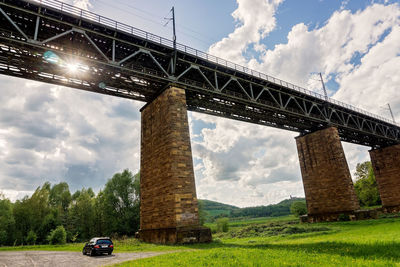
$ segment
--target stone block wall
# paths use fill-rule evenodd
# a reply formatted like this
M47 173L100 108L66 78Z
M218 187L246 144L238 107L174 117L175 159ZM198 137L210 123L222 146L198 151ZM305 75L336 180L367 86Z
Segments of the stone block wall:
M195 239L199 242L206 239L211 240L210 230L199 227L198 205L196 193L187 112L185 90L179 88L171 87L163 92L154 100L141 109L142 122L141 127L141 192L140 225L139 237L144 241L158 243L180 243ZM198 233L203 233L198 239L194 233Z
M306 199L308 213L308 217L315 221L328 220L336 220L339 214L350 214L359 208L359 203L355 193L353 184L337 128L332 127L302 136L296 138L297 147Z
M382 202L383 210L387 212L400 212L400 144L380 149L371 150L370 153L371 160L379 191Z

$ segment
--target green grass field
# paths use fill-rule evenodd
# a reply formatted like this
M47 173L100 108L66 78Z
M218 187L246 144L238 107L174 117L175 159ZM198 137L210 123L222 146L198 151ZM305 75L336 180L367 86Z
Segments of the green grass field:
M230 229L238 227L241 227L256 224L263 224L268 222L281 221L294 221L298 222L298 218L292 215L287 215L289 216L273 217L262 217L246 219L239 219L235 220L231 219L230 224L229 222ZM207 223L204 225L211 228L216 227L216 223Z
M124 252L132 252L155 251L170 251L175 250L190 249L186 246L177 246L170 245L172 246L150 244L141 242L136 239L130 238L132 239L120 240L113 240L115 247L115 253ZM40 245L30 246L0 247L0 251L20 251L33 250L56 251L68 251L81 252L84 245L84 243L70 243L63 245Z
M299 224L296 218L289 216L278 218L261 218L231 222L229 233L218 233L214 235L214 242L207 244L202 244L179 246L164 246L141 243L134 239L129 239L122 241L115 241L116 252L186 250L181 252L163 255L124 263L116 266L250 266L400 266L400 218L386 218L375 220L310 224ZM64 246L48 246L1 247L0 251L9 250L54 250L81 251L83 244L68 244Z
M288 226L276 219L267 222L274 229L304 229L305 232L297 233L292 231L272 232L261 237L266 232L250 233L257 224L251 221L244 227L232 227L231 232L239 231L245 228L249 231L248 235L254 236L241 238L231 238L222 236L211 244L184 246L193 250L134 261L124 263L116 266L400 266L400 220L395 218L353 222L343 222L295 225ZM284 221L289 222L290 218L286 217ZM313 228L322 230L312 232ZM235 221L232 225L238 225Z

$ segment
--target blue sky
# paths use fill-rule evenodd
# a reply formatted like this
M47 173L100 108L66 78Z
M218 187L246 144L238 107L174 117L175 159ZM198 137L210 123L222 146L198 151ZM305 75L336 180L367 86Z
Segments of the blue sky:
M169 12L172 6L175 6L178 35L178 42L182 43L201 50L206 51L210 45L226 36L226 34L232 32L235 27L236 23L231 14L237 7L237 2L230 0L208 0L198 1L194 0L162 1L157 0L139 1L116 0L111 2L106 0L93 0L92 11L101 14L105 14L111 18L120 18L117 20L128 24L160 35L164 37L171 38L172 30L169 26L164 27L165 17L169 17ZM277 44L287 42L287 35L293 26L299 23L304 23L310 26L310 28L316 28L326 23L332 13L344 8L355 12L369 5L373 2L378 3L396 3L396 0L384 1L374 1L354 0L350 1L314 0L306 0L302 1L294 0L286 0L280 6L276 13L276 17L278 25L263 42L267 47L272 48Z
M68 2L105 16L168 38L172 35L172 27L163 25L171 7L175 5L177 20L178 42L210 53L321 93L321 84L313 73L322 72L330 96L386 117L390 114L383 106L390 102L396 117L400 114L400 97L398 86L400 79L400 7L397 0L370 1L353 0L345 1L319 0L205 0L149 1L107 0L65 0ZM61 87L1 76L0 102L0 190L13 200L30 193L46 181L53 183L67 181L73 190L91 186L98 192L112 174L127 168L138 172L140 155L140 108L143 103L94 94ZM241 206L265 205L278 202L290 196L304 196L294 137L298 134L275 129L189 112L192 147L198 197L210 199ZM351 173L356 164L369 159L367 148L343 143ZM21 88L23 98L14 88Z

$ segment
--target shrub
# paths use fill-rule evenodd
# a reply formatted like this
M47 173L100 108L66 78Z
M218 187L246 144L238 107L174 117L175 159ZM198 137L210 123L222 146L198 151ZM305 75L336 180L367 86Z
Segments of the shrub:
M217 227L216 226L212 226L210 227L211 231L212 234L216 234L217 232Z
M5 230L1 230L3 231L0 231L0 245L5 245L7 242L7 232Z
M229 228L229 218L220 218L216 220L217 224L217 232L228 232Z
M66 238L67 242L71 242L74 243L78 240L79 232L77 232L73 233L69 231L65 232L67 233L67 237Z
M49 243L54 245L55 244L65 244L66 242L66 232L63 226L58 226L57 228L51 231L47 239L48 239Z
M37 238L37 236L35 232L31 230L28 233L28 234L26 238L26 243L29 245L35 245Z
M341 221L350 221L350 219L349 215L345 214L341 214L338 216L338 220Z
M303 233L307 231L305 228L297 227L289 227L284 229L283 229L282 233L285 234L296 234Z
M291 213L298 217L302 215L303 215L307 214L307 210L306 203L303 201L295 201L297 202L293 202L290 208Z

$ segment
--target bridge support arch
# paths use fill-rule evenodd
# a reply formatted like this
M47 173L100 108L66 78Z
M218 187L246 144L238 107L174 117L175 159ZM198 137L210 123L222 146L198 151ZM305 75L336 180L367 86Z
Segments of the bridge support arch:
M297 137L296 141L300 164L307 205L308 215L308 222L329 221L333 221L338 219L340 214L354 215L355 211L359 209L359 203L355 193L353 184L337 128L331 127L326 129L321 130L302 136Z
M400 144L391 146L379 149L370 150L370 155L372 164L377 182L378 188L382 202L382 207L384 212L400 212Z
M145 242L158 243L176 243L207 242L211 241L211 233L209 228L201 227L199 223L198 206L196 192L187 113L185 90L171 86L164 91L155 99L141 108L141 178L140 193L141 197L139 238Z

